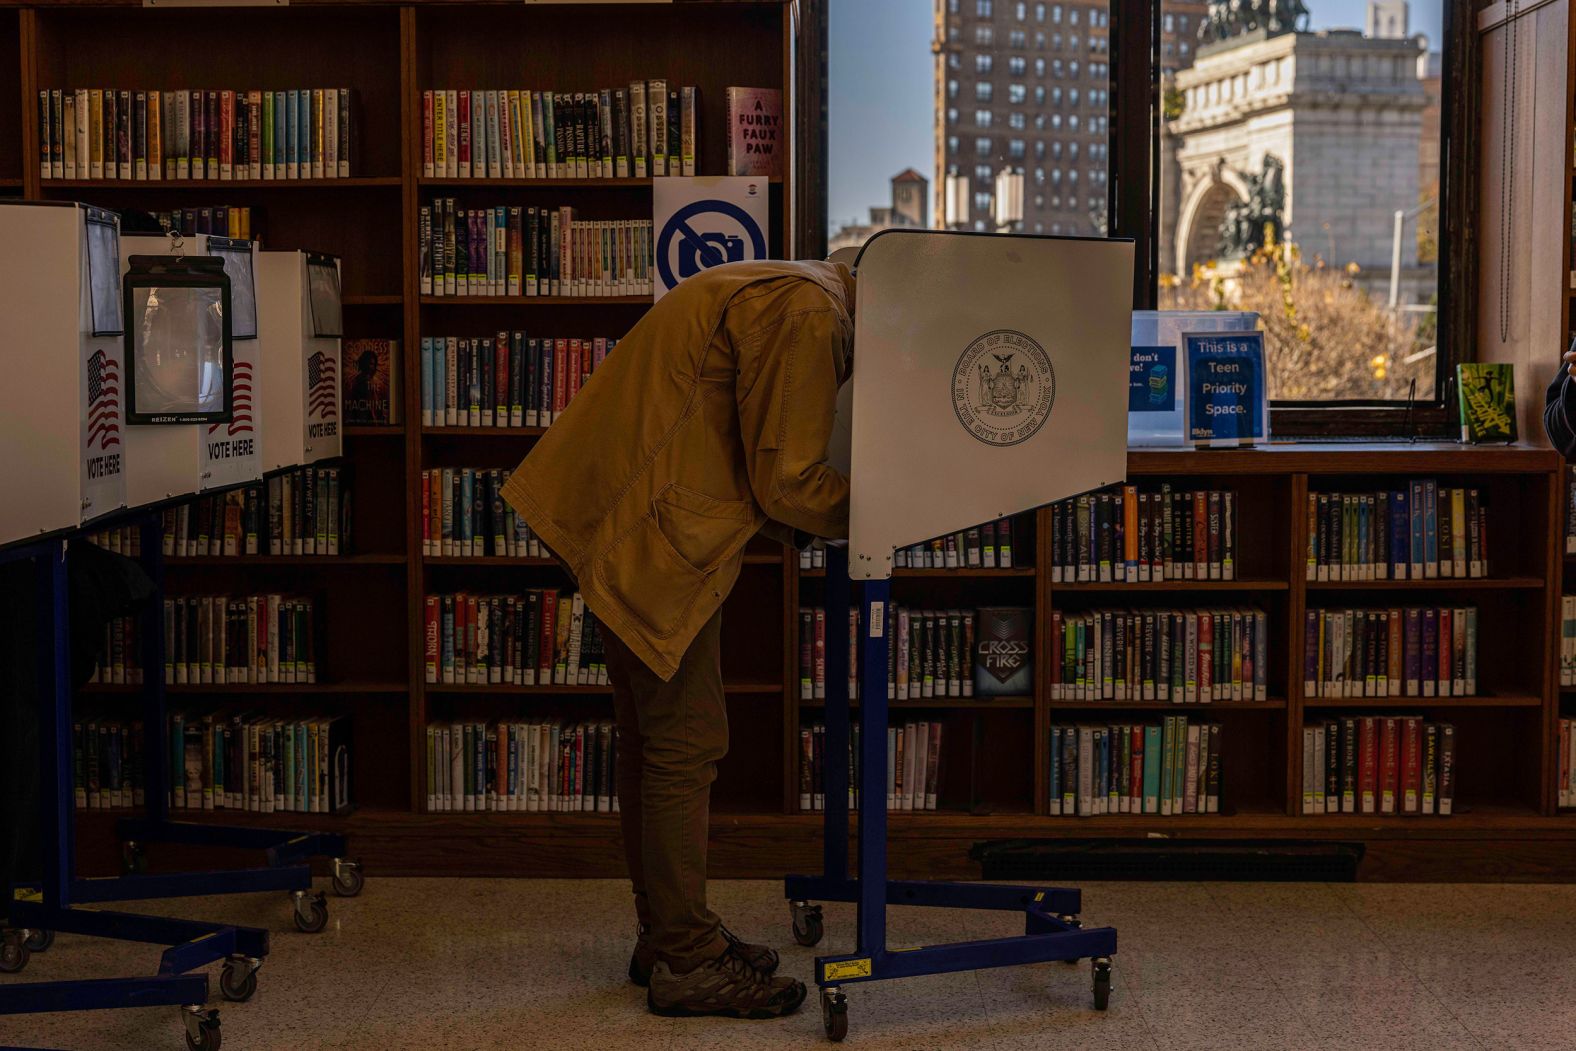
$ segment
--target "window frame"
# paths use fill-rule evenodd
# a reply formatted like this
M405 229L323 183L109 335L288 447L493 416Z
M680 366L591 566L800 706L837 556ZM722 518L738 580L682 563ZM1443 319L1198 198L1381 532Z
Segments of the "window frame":
M1476 225L1472 203L1477 197L1477 163L1479 147L1481 43L1474 24L1476 10L1488 0L1442 0L1445 14L1441 41L1439 243L1439 266L1435 385L1432 391L1419 391L1416 400L1343 399L1316 402L1276 400L1270 403L1270 433L1285 438L1451 438L1456 434L1455 365L1473 359L1474 325L1471 290L1477 288ZM1160 181L1150 176L1151 159L1159 156L1161 11L1159 0L1112 0L1122 6L1110 29L1110 101L1108 182L1109 234L1135 239L1135 309L1154 309L1158 301ZM1147 114L1147 119L1124 119L1124 114Z

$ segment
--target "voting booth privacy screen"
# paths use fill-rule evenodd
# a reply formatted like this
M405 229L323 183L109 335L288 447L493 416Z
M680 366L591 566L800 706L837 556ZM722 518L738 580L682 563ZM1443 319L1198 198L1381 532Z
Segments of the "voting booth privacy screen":
M1125 477L1133 251L1131 241L894 230L873 237L858 255L850 461L851 496L850 577L857 579L890 577L893 549L1121 481Z
M330 256L300 251L262 251L254 257L259 330L260 398L267 407L268 425L262 432L262 468L267 471L309 463L341 455L341 400L340 357L341 305L338 261Z
M0 366L8 380L0 386L0 466L0 489L9 495L0 505L0 545L72 527L123 507L126 501L119 228L115 214L71 203L0 202L0 237L10 249L0 256L0 316L5 318L5 339L0 341Z

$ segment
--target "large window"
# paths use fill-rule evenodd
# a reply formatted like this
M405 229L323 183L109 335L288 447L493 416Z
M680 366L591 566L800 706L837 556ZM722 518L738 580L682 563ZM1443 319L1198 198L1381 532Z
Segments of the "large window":
M830 0L828 239L846 245L890 224L1071 235L1116 232L1138 237L1145 256L1135 296L1140 304L1179 309L1243 309L1259 313L1271 360L1271 392L1280 422L1302 406L1438 407L1460 348L1450 351L1450 246L1441 235L1450 197L1442 169L1448 117L1446 0L1302 0L1308 11L1294 16L1295 0L1268 5L1211 5L1205 0L1158 0L1148 23L1126 38L1108 3L879 0ZM960 113L936 99L957 98L957 70L974 70L973 106ZM1158 77L1162 106L1147 137L1150 75ZM1011 78L999 94L988 78L1000 68ZM926 183L917 198L897 191L917 178ZM1021 179L1027 192L1002 193Z

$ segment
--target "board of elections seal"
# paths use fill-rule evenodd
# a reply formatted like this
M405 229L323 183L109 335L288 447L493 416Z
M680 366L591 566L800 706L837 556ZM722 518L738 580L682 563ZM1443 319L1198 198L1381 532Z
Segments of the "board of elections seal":
M1037 341L1017 330L997 329L977 337L963 350L954 369L952 393L956 415L966 430L983 443L999 447L1017 445L1034 435L1049 417L1055 396L1055 374L1048 354Z

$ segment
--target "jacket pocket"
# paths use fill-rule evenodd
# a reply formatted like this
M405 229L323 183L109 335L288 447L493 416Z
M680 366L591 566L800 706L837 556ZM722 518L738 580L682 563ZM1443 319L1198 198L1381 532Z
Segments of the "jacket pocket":
M756 531L756 512L752 501L718 499L675 484L670 484L658 493L653 503L653 509L659 528L675 550L696 569L709 573Z
M612 545L600 563L599 573L611 592L658 637L669 637L684 627L698 603L708 614L720 604L723 587L731 585L737 573L737 556L755 530L757 514L749 501L721 501L671 484L656 496L649 511L626 534Z

